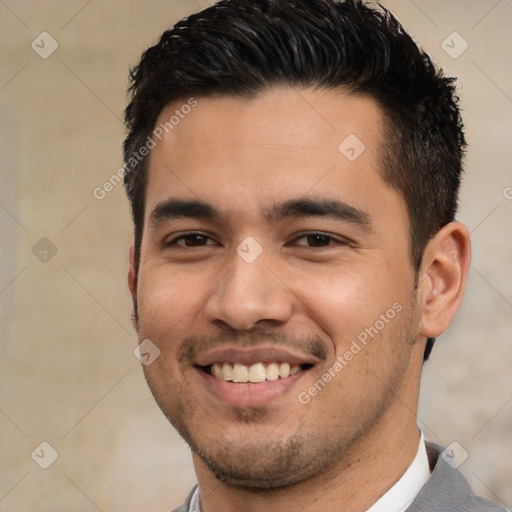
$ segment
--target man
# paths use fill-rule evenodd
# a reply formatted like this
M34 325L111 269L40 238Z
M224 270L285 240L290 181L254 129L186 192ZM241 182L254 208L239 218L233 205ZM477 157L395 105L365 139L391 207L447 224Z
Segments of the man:
M129 284L134 306L133 319L141 343L156 356L143 370L159 407L191 447L198 484L178 512L281 511L498 511L505 508L475 496L462 476L441 457L443 447L425 441L417 425L416 413L422 368L436 337L448 328L462 300L470 259L468 229L454 220L465 141L452 79L443 76L385 8L355 0L225 0L179 23L146 52L132 75L132 99L126 111L125 180L136 229L130 256Z

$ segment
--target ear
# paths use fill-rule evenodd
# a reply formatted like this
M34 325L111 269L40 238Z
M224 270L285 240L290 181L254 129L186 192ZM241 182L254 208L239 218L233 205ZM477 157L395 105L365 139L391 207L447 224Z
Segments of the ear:
M138 324L137 301L137 275L135 267L135 250L134 239L132 240L129 247L129 267L127 279L128 283L128 287L130 291L132 299L132 312L131 314L132 324L135 330L138 330Z
M418 296L422 302L422 313L420 325L420 334L428 338L436 338L448 328L461 304L468 275L471 258L470 238L467 228L459 222L451 222L440 230L429 242L424 254L420 279Z

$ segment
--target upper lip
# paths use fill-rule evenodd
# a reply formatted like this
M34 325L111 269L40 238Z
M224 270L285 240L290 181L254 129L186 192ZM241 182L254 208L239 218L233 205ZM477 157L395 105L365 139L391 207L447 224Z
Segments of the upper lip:
M287 350L281 349L274 347L262 347L264 346L247 349L236 347L229 347L218 349L199 355L194 362L198 366L204 367L209 366L215 363L225 362L233 364L235 363L244 364L253 364L261 362L277 362L302 365L303 364L315 364L319 360L315 357L295 354Z

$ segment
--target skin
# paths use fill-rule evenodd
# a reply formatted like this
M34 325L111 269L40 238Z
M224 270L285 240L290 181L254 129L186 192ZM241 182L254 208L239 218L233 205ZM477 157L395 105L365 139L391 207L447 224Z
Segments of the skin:
M398 480L417 453L419 438L416 414L426 337L436 337L447 328L461 303L470 259L468 231L457 221L444 227L427 246L417 285L409 251L410 227L404 200L379 175L382 114L377 104L370 98L352 96L342 91L277 88L263 92L251 100L229 97L198 98L198 106L151 151L139 274L135 274L132 246L129 284L138 318L136 325L140 340L149 339L162 351L158 359L144 369L149 386L164 413L191 446L204 512L267 511L270 504L275 512L300 509L312 511L364 511ZM269 401L234 404L215 393L194 362L219 346L247 350L257 347L279 347L315 364ZM302 198L343 202L364 213L366 223L320 215L272 218L266 215L272 205ZM307 405L298 400L299 393L307 390L347 351L363 330L374 325L397 302L402 308ZM154 220L156 207L172 199L205 201L220 212L218 218L184 216ZM367 148L355 161L349 161L337 148L349 134L356 134ZM249 264L235 250L249 236L257 241L263 253ZM156 123L164 122L181 103L167 106Z

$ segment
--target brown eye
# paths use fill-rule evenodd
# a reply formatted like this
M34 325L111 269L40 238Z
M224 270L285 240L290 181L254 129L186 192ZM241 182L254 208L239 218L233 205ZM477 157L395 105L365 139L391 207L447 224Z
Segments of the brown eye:
M340 241L336 240L331 236L326 234L320 233L310 233L302 236L297 239L296 244L300 246L310 247L315 248L319 248L335 244L336 243L341 243Z
M312 234L305 237L309 246L312 247L323 247L330 244L332 241L332 237L328 236L329 235L317 234Z
M208 236L198 233L192 233L190 234L182 235L175 239L170 242L169 245L177 245L183 247L198 247L207 245L211 245L213 242Z

